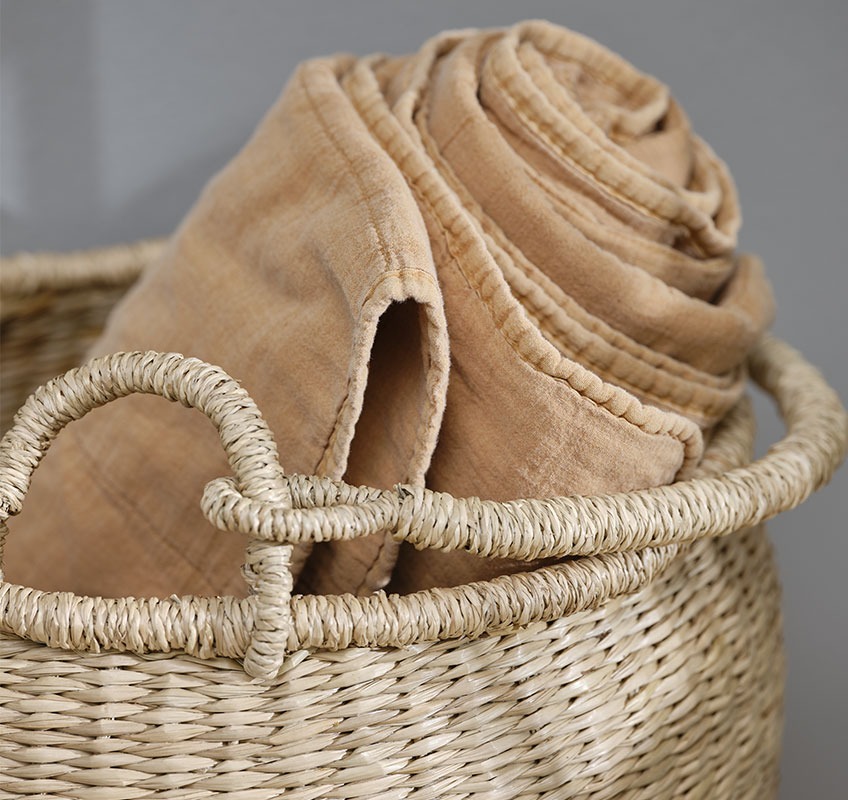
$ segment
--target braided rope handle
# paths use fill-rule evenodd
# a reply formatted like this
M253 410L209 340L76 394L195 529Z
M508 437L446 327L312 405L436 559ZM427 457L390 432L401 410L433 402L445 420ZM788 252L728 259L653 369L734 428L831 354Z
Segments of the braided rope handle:
M0 571L8 517L19 513L34 472L59 432L68 424L110 401L135 393L155 394L201 411L214 423L235 478L234 485L244 497L281 506L291 505L272 434L248 393L220 368L175 353L133 352L100 357L55 379L36 390L18 412L12 426L0 442ZM135 600L79 597L67 592L9 591L10 584L0 584L0 627L36 631L43 626L42 642L77 649L120 644L122 624L132 639L145 640L144 621L151 631L159 626L152 649L169 649L174 643L187 651L206 656L229 650L224 639L241 639L246 672L257 678L275 673L281 664L290 618L291 575L288 569L292 548L254 539L248 543L245 568L253 592L251 636L246 646L239 635L198 635L205 619L219 611L202 598ZM229 616L242 629L247 609L232 607ZM88 622L73 636L68 633L80 619ZM95 607L100 613L99 628L91 612ZM45 609L49 609L47 622L37 622ZM127 619L136 613L136 622Z
M789 346L769 336L750 358L751 376L776 399L788 433L759 461L730 470L665 486L607 495L522 499L503 502L458 497L400 483L393 491L359 487L325 478L291 475L285 479L294 499L290 508L245 497L230 478L219 478L207 484L200 506L214 526L269 541L293 543L348 539L390 530L396 540L409 542L418 549L465 550L481 556L526 560L629 552L728 534L760 523L800 504L829 481L848 449L848 418L836 393L825 382L821 374Z
M133 392L151 392L202 410L217 427L235 477L210 481L200 502L205 514L218 528L247 534L247 570L254 592L250 598L102 599L0 584L0 629L54 646L78 650L119 649L142 653L180 649L195 655L243 657L246 672L264 680L277 674L286 652L302 647L399 646L439 638L468 635L562 615L637 589L668 564L682 543L749 527L797 505L830 479L848 449L848 415L819 372L789 346L768 336L750 357L751 376L776 399L789 432L755 463L664 487L611 495L497 502L452 496L406 485L389 492L322 478L283 475L270 431L247 393L218 368L177 354L129 353L100 358L45 385L28 400L0 444L0 547L7 517L19 511L34 470L61 427L95 407ZM291 598L290 552L294 542L352 538L386 530L419 548L464 549L483 555L529 560L549 556L585 556L549 568L449 590L433 590L403 597L385 595Z

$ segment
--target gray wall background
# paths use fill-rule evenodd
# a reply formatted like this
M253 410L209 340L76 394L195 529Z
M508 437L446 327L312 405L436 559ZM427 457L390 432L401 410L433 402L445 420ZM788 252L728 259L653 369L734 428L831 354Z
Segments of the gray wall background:
M0 7L2 251L79 248L171 233L208 178L231 158L277 95L298 60L333 52L407 52L441 29L509 24L525 17L543 17L590 35L669 84L702 135L730 165L739 186L745 219L740 247L762 254L778 297L777 333L798 346L848 399L846 235L848 228L848 4L841 0L643 0L636 2L525 0L434 2L371 0L364 2L274 2L267 0L96 1L92 0L3 0ZM783 579L789 674L781 798L838 798L848 784L848 635L845 569L848 564L848 469L826 490L771 525ZM782 432L767 402L760 401L762 450Z

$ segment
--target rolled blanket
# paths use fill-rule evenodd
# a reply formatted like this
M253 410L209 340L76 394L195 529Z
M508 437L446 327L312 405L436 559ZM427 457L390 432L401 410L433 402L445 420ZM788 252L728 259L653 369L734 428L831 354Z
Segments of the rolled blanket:
M268 418L287 471L323 474L382 488L402 481L452 493L498 500L618 491L661 485L688 476L701 459L705 439L743 391L745 356L772 319L772 297L759 260L735 251L740 217L735 187L725 165L697 135L666 87L587 38L540 20L502 29L453 31L437 35L412 56L338 55L302 63L240 154L209 183L161 258L119 306L91 355L121 350L176 350L219 364L242 381ZM58 441L41 469L7 554L9 576L18 582L103 595L244 592L236 568L244 542L210 529L197 506L205 482L229 471L206 420L151 398L131 397L81 420ZM523 562L482 560L470 553L418 551L379 533L371 538L298 547L294 566L302 593L406 591L468 582L533 567Z

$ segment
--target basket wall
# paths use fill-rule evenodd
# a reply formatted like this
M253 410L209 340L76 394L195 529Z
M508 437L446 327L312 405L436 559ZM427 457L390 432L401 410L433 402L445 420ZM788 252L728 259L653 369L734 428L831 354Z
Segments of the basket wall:
M779 593L771 547L761 527L740 535L697 543L658 580L637 593L551 623L538 623L508 634L387 650L352 648L338 652L296 653L271 687L251 682L236 661L203 661L185 656L77 655L0 634L0 799L22 796L125 799L146 797L319 798L545 798L767 798L775 795L778 777L783 671Z
M51 648L0 631L0 799L30 796L89 800L145 798L404 798L456 800L463 798L768 798L777 788L784 674L778 581L772 551L762 525L740 534L688 545L659 578L637 592L549 623L536 623L499 635L396 647L294 652L271 684L252 681L235 659L204 660L184 655L82 654ZM36 258L27 282L5 287L2 302L2 428L35 385L79 363L112 307L160 245L113 252L102 267L95 258L75 276L55 259Z

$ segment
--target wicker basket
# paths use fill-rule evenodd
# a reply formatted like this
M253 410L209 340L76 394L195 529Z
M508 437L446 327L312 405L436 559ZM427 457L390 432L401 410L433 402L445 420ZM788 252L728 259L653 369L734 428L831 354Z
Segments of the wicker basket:
M154 393L202 410L218 428L235 477L210 482L201 503L212 524L245 536L249 598L104 599L45 592L0 582L0 798L28 796L84 798L469 798L765 798L776 791L781 723L783 669L778 582L762 521L798 504L829 479L845 452L848 426L840 401L815 369L781 341L766 339L750 359L751 374L777 401L789 432L762 460L749 464L753 432L750 403L742 402L719 427L696 479L668 487L609 496L489 503L405 487L386 492L313 477L282 475L271 434L246 392L219 369L177 354L129 353L101 358L48 383L27 400L0 444L0 542L7 532L5 520L19 510L34 470L60 428L97 406L134 392ZM162 245L147 243L83 254L14 257L2 263L2 425L39 383L77 364L115 302ZM287 567L292 542L360 536L384 528L419 547L465 548L484 555L529 558L568 556L554 565L492 581L404 596L294 596Z

